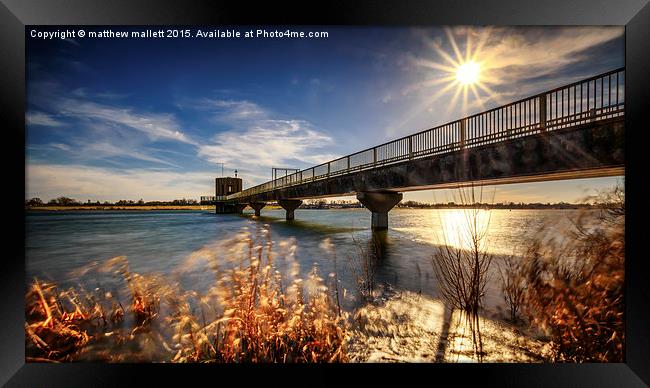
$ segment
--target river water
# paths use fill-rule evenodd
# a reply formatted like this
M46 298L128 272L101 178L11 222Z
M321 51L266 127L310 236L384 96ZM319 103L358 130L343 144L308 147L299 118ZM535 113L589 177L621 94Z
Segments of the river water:
M90 282L78 270L94 262L102 262L115 256L126 255L132 271L139 273L155 273L175 278L186 288L200 291L209 287L214 278L203 267L185 269L189 255L205 246L234 238L245 229L254 233L267 224L271 239L278 248L287 242L295 248L295 258L304 277L315 265L324 277L336 270L342 288L353 295L356 290L353 267L359 251L373 250L380 255L376 267L376 283L388 283L395 289L415 292L436 298L436 287L431 260L437 246L443 243L460 246L465 244L462 234L466 211L450 209L393 209L389 215L390 229L373 241L369 228L371 214L365 209L296 210L296 221L284 221L284 210L264 209L261 218L254 219L249 210L243 215L216 215L208 211L163 211L55 212L29 213L26 218L26 271L28 284L36 277L66 286L83 285L87 287L106 286L107 280L95 277ZM553 233L553 228L565 228L577 214L575 210L492 210L480 212L479 223L487 227L487 249L496 255L517 254L542 228ZM502 303L497 276L492 275L484 303L494 309Z

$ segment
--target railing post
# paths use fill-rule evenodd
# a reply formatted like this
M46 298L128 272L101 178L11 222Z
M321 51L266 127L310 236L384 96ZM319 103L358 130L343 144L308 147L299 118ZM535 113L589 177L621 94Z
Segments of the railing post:
M348 155L347 160L347 170L350 170L350 158Z
M409 160L411 160L413 159L412 142L412 136L409 136L408 139L408 146Z
M546 112L546 94L545 94L538 97L539 101L539 105L540 109L539 113L540 121L540 127L542 131L546 131L546 123L547 119Z
M330 162L328 162L327 165L327 178L329 178L330 174Z
M373 147L373 166L376 165L377 161L377 151L376 147Z
M460 120L460 145L461 149L464 149L465 147L466 135L466 118L464 118Z

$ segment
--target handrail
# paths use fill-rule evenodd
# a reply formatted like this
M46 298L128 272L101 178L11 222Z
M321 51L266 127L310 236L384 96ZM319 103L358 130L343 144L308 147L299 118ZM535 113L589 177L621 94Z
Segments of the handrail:
M441 154L515 138L624 115L625 75L625 68L621 67L592 77L575 82L494 108L406 136L332 160L227 196L228 200L249 196L354 172L409 160Z

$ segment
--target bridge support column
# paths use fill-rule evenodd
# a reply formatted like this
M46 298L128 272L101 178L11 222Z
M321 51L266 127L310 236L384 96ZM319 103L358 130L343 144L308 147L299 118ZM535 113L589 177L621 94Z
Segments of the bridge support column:
M367 208L372 212L372 217L371 226L373 230L384 230L388 228L388 213L395 205L401 201L402 197L402 193L390 192L359 192L357 195L357 199Z
M248 204L254 209L255 212L255 216L259 217L261 214L261 209L267 204L264 202L252 202Z
M293 199L280 199L279 198L278 203L286 212L286 219L287 221L292 220L294 220L294 210L299 207L302 203L302 201L301 200Z
M235 209L235 213L238 214L242 214L243 212L243 211L247 205L246 203L237 203L234 205Z
M218 201L216 202L215 203L215 213L218 214L226 214L230 213L228 205L226 202Z

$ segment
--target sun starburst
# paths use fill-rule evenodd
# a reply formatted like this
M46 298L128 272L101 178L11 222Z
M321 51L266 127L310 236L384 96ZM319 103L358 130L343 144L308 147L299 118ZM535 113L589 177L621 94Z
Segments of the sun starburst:
M459 107L463 115L467 115L471 108L485 109L485 102L491 99L499 101L496 93L489 87L496 82L496 78L490 75L489 56L484 53L484 48L490 34L490 28L477 30L469 28L455 29L445 28L448 45L444 48L440 40L427 39L425 43L431 48L438 58L434 60L419 60L418 65L434 70L434 76L421 82L420 87L433 87L437 90L422 104L429 108L443 95L453 92L447 108L448 112ZM459 44L456 37L465 35L465 40ZM460 105L458 100L462 97Z

